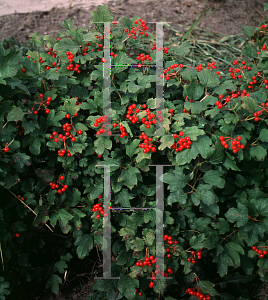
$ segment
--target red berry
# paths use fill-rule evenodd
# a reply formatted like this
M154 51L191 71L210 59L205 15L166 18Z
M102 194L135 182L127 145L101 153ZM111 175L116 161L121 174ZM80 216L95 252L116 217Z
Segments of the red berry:
M70 118L71 117L70 114L66 114L66 118Z
M60 176L60 180L64 180L64 176Z
M8 152L9 150L8 146L7 148L6 146L4 149L4 152Z
M78 130L78 134L81 135L82 134L82 130Z
M17 233L16 232L15 237L19 237L20 235L21 234Z

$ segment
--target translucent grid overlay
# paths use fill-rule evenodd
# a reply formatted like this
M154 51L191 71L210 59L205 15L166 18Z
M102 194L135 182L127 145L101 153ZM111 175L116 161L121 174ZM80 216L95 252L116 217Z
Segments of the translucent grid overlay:
M110 210L130 210L128 211L154 209L156 212L156 253L157 263L159 266L160 273L155 276L158 279L172 279L172 277L164 277L161 273L164 269L164 244L163 239L164 233L163 229L164 225L163 223L164 201L164 184L160 178L164 173L164 166L174 166L172 165L150 165L150 167L156 166L156 207L141 208L129 207L116 207L109 209L111 205L110 166L119 166L117 165L102 165L100 164L95 167L104 167L104 214L107 213L107 217L103 217L103 277L95 277L95 279L119 279L119 277L111 277L111 227ZM146 278L151 279L151 276Z

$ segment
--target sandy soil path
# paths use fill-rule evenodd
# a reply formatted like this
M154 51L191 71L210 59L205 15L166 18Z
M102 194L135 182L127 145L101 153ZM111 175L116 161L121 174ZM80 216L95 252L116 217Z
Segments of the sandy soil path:
M108 4L109 0L25 0L27 1L21 0L0 0L0 16L16 13L26 13L36 11L50 11L53 7L60 8L66 8L77 7L87 9L91 6L105 5Z

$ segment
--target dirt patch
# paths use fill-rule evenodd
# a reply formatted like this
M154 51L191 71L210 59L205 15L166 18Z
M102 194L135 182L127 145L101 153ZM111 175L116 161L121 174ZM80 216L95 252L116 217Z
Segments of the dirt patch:
M241 34L242 30L240 25L249 26L259 26L260 22L264 22L268 16L267 12L263 12L263 4L268 0L229 0L217 2L213 0L166 0L164 6L162 0L152 0L137 1L121 0L111 1L103 0L86 2L85 0L76 3L74 0L69 2L61 0L53 1L41 1L34 5L37 1L29 0L25 0L22 4L12 8L17 12L9 15L11 8L7 4L11 1L4 0L0 5L2 17L0 15L0 32L1 40L12 37L21 42L27 42L30 40L29 36L36 31L42 35L49 34L53 37L57 37L57 32L62 29L60 24L63 19L75 19L75 25L79 27L86 26L92 20L91 11L96 10L98 3L106 3L114 15L114 21L123 16L132 17L136 15L148 22L167 21L174 28L179 29L183 32L196 20L203 11L210 7L211 8L204 16L198 27L204 28L213 32L218 32L224 34ZM29 8L29 12L25 13L20 12L20 6L24 7ZM149 24L152 33L155 33L154 24Z

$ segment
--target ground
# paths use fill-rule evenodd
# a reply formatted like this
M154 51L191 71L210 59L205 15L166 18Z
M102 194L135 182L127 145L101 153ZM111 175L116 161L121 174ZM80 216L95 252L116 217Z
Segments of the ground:
M212 8L204 15L201 22L197 26L214 32L218 32L226 35L239 34L242 32L241 25L246 26L258 26L260 22L264 22L268 15L263 9L263 4L268 0L228 0L224 1L208 0L164 0L165 6L162 0L145 0L141 1L119 0L110 1L104 0L71 0L43 0L39 1L33 0L25 0L21 6L21 0L2 0L0 4L0 34L1 40L12 36L19 41L24 42L29 40L29 35L36 31L41 34L49 34L53 37L57 37L55 32L62 29L60 24L62 20L70 18L76 20L75 25L78 27L88 25L91 19L91 11L96 9L98 4L107 4L114 15L114 20L116 20L121 16L132 17L136 15L148 22L165 21L174 28L184 31L196 20L203 11L210 7ZM153 24L149 24L152 32L154 32Z
M264 12L263 5L268 0L228 0L224 1L208 0L147 0L141 1L131 0L117 0L113 1L101 0L42 0L38 1L34 0L1 0L0 7L0 34L1 40L12 37L21 42L29 41L29 36L36 31L42 35L49 34L53 37L57 37L57 32L62 29L60 24L63 19L75 19L75 25L79 27L88 25L90 20L92 20L91 11L96 9L97 5L108 4L109 8L112 12L115 20L122 16L132 17L137 16L148 22L164 21L169 22L170 26L176 30L182 33L186 31L200 15L204 11L211 6L211 8L204 16L201 21L197 26L201 28L226 35L242 34L242 30L241 25L246 26L258 26L268 18L268 13ZM73 283L77 282L76 287L72 286L56 297L48 291L40 292L40 287L37 285L29 287L27 299L46 300L59 299L57 300L70 299L86 299L90 286L87 282L92 282L92 277L88 276L90 269L81 271L82 266L76 270L70 269L69 283L73 278ZM268 295L268 288L264 285L259 292L259 300L266 300ZM155 33L154 28L154 24L149 24L150 32ZM83 282L78 280L84 278ZM19 296L15 299L19 300ZM22 298L26 299L24 295ZM33 295L37 296L32 298Z

